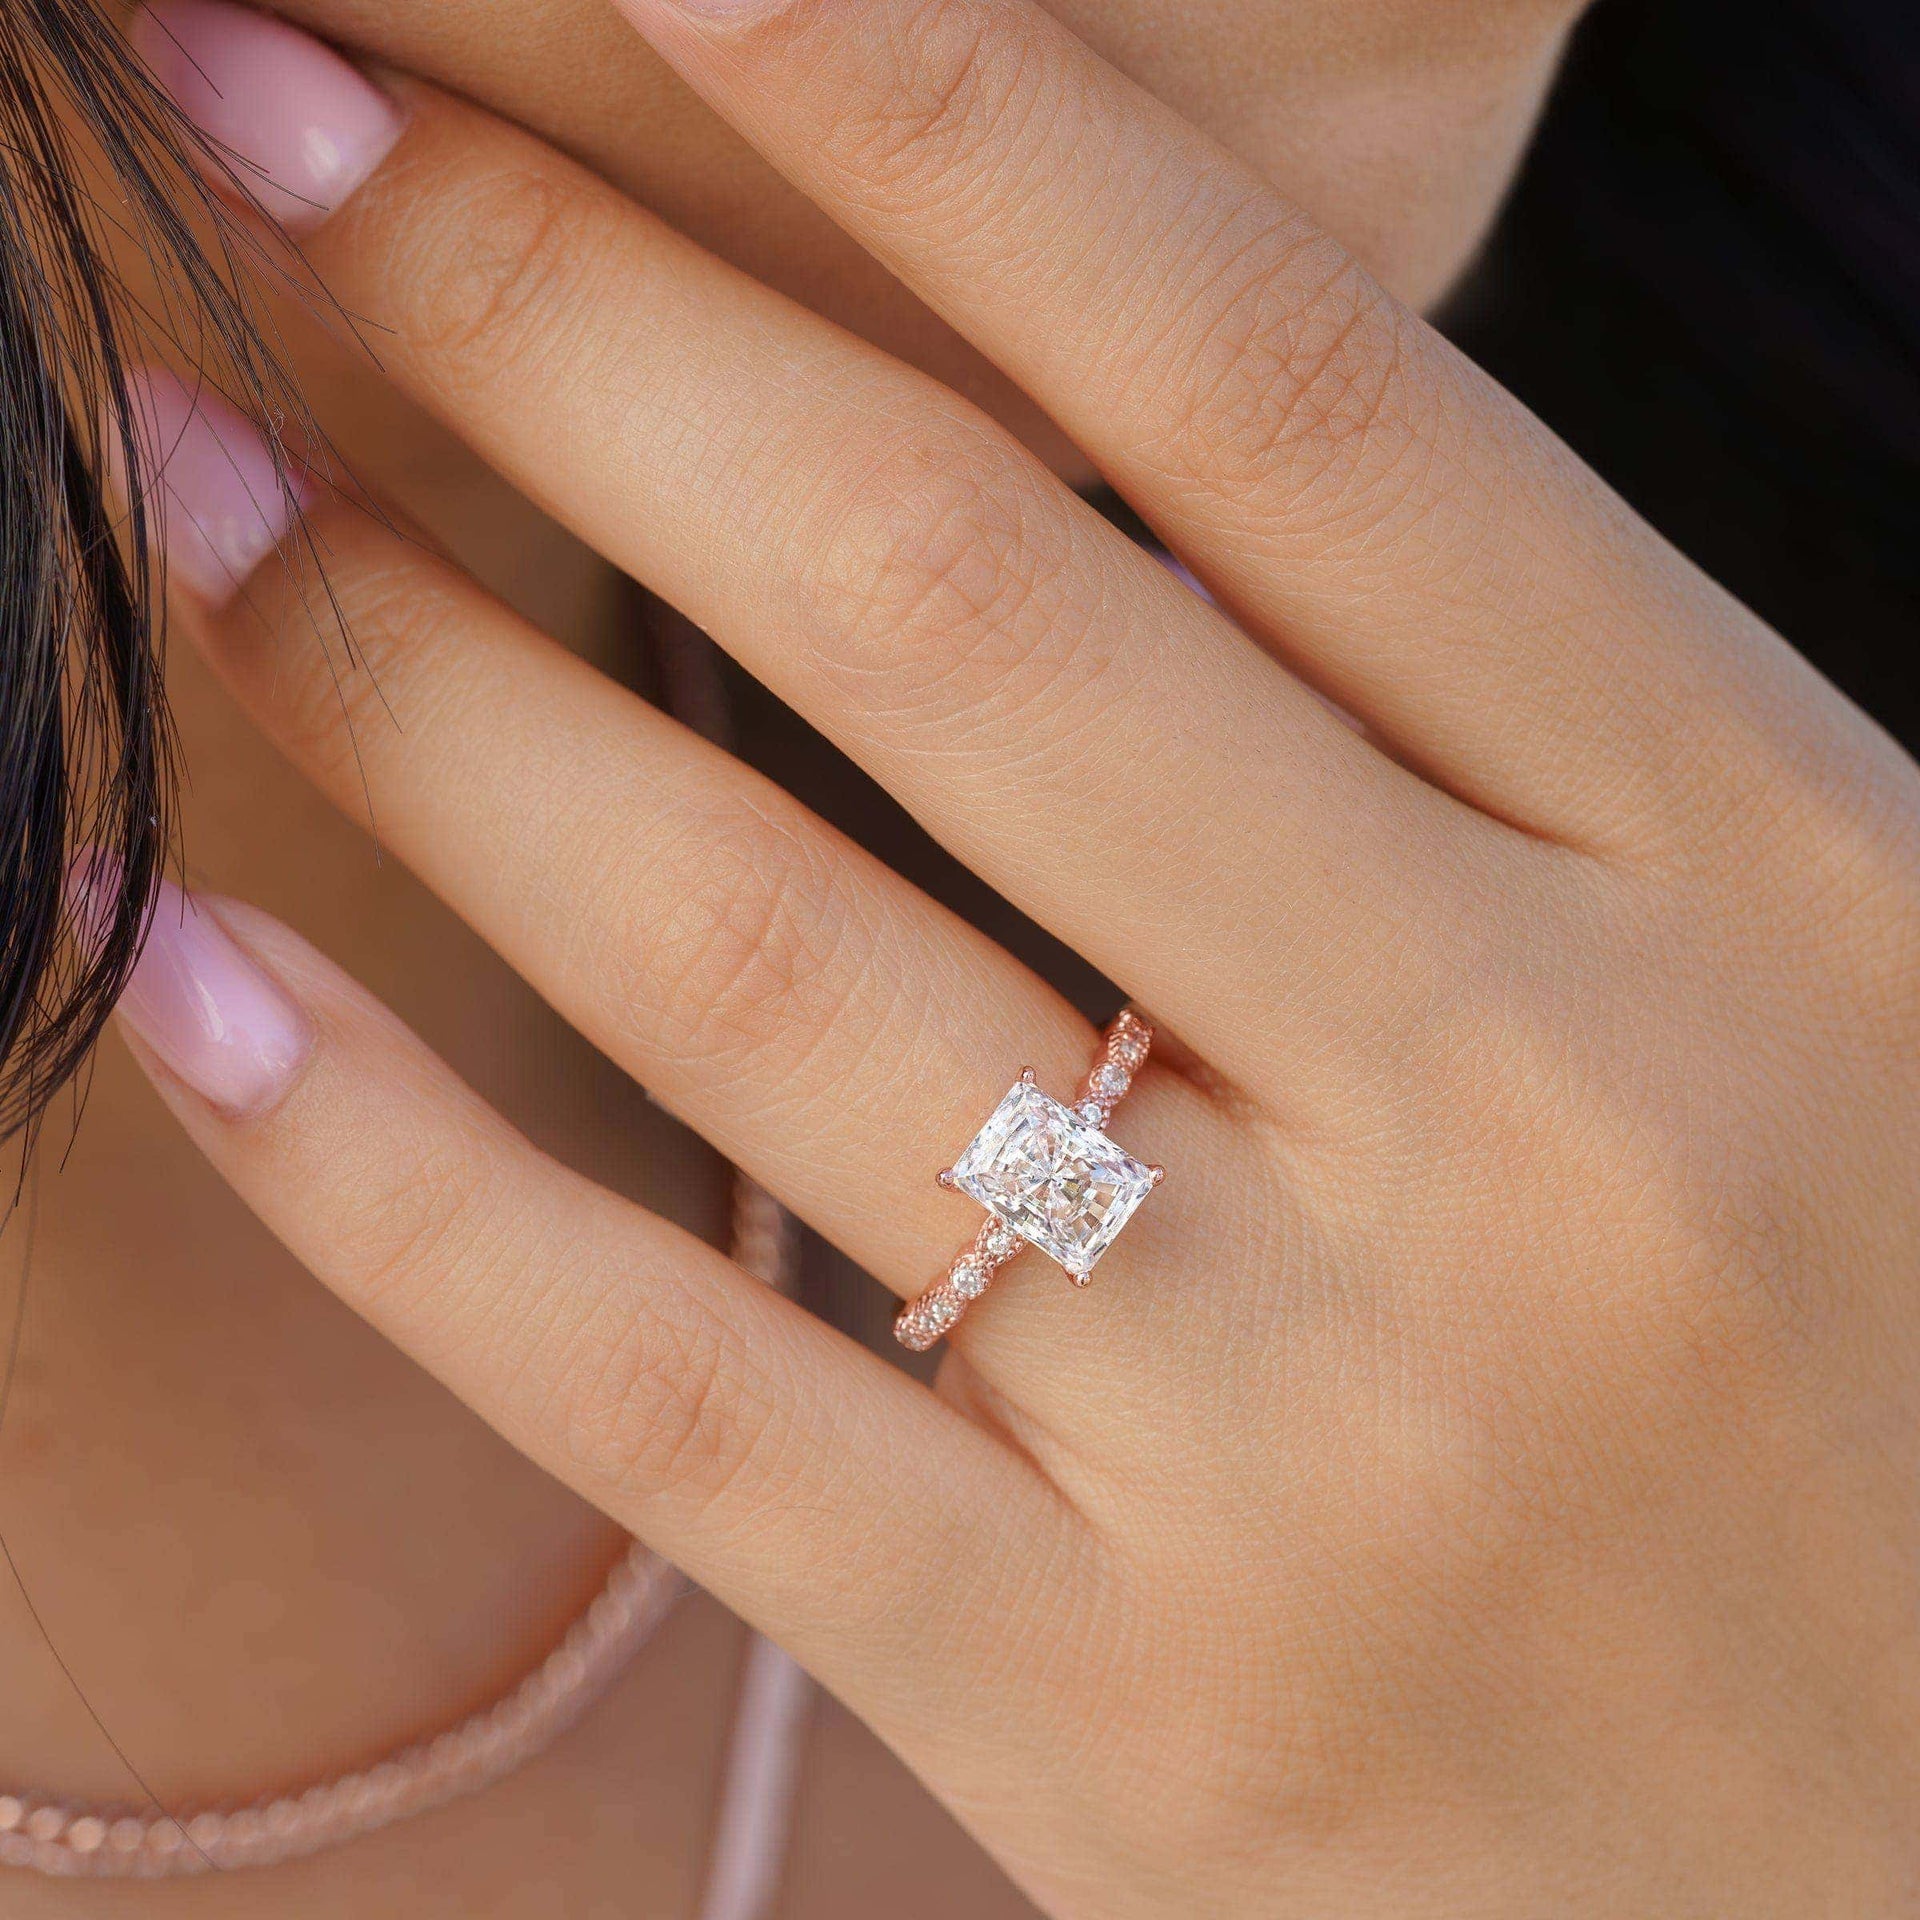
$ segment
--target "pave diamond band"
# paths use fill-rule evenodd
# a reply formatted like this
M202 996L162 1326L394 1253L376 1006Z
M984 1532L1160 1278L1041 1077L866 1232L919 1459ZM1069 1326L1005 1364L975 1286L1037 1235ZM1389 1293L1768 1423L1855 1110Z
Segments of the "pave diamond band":
M998 1271L1030 1243L1056 1260L1076 1285L1088 1285L1094 1268L1163 1172L1138 1160L1108 1138L1103 1129L1151 1049L1153 1028L1129 1009L1113 1020L1078 1100L1069 1108L1040 1091L1030 1070L1023 1072L954 1166L940 1175L941 1184L968 1194L988 1209L988 1219L941 1277L900 1311L895 1324L896 1339L915 1352L930 1349L990 1287Z

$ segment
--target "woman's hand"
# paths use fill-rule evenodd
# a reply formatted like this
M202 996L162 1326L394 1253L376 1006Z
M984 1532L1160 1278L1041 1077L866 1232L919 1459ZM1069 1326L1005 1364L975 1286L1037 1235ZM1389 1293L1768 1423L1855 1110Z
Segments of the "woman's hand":
M1429 303L1450 285L1484 233L1532 125L1569 25L1586 0L1238 0L1050 0L1050 9L1103 55L1247 159L1411 305ZM1017 387L917 301L704 104L604 0L277 0L272 11L461 95L531 129L727 260L953 385L1073 473L1086 473L1075 452Z
M1450 283L1486 227L1535 117L1568 28L1587 0L1264 0L1049 0L1049 11L1158 97L1172 102L1272 179L1406 300L1429 301ZM729 259L947 377L963 377L999 398L984 362L956 355L952 339L724 123L600 0L281 0L273 11L479 102L536 131Z
M405 126L370 118L364 183L309 242L339 299L378 326L386 371L606 555L673 601L873 773L970 866L1135 994L1182 1045L1143 1075L1113 1131L1170 1174L1083 1294L1028 1257L968 1317L932 1394L752 1283L712 1251L545 1160L310 949L240 906L164 914L127 1009L139 1049L195 1139L305 1262L520 1444L797 1653L899 1749L1057 1920L1291 1913L1868 1914L1912 1897L1920 1746L1916 1143L1920 1141L1920 783L1905 757L1267 187L1024 0L626 1L659 49L792 178L1051 412L1235 615L1192 596L963 400L719 263L529 137L410 82ZM902 1296L923 1287L979 1218L932 1184L1025 1063L1063 1094L1091 1055L1092 1029L1041 980L766 782L597 676L374 518L316 498L328 586L366 667L336 680L311 628L335 612L296 564L262 564L277 509L237 423L154 388L176 561L207 651L260 726L406 860L603 1049ZM245 73L296 131L315 82L276 33Z

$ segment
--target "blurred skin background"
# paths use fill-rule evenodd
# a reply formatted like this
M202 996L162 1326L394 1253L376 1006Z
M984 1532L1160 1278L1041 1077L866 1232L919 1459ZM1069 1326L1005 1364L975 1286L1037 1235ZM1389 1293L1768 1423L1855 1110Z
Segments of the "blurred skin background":
M1768 0L1729 22L1705 0L1604 0L1580 31L1541 144L1499 228L1488 238L1580 9L1568 0L1053 0L1055 11L1141 82L1260 166L1403 297L1439 318L1662 526L1913 742L1902 660L1920 600L1904 541L1920 439L1913 300L1902 297L1877 144L1920 122L1887 47L1912 27L1865 0ZM0 1302L32 1278L15 1400L0 1442L0 1519L40 1609L106 1722L167 1797L221 1799L304 1778L449 1722L516 1679L596 1586L616 1546L607 1525L520 1460L303 1276L199 1160L110 1041L70 1160L57 1115L36 1184L35 1229L0 1239ZM726 1170L571 1034L455 921L257 740L183 647L171 674L191 786L184 822L189 878L280 914L355 973L534 1138L593 1177L720 1239ZM519 119L739 265L938 375L1004 420L1081 486L1096 478L1049 424L698 104L597 0L290 0L287 17ZM685 1607L586 1728L506 1787L275 1878L273 1912L504 1916L690 1911L704 1856L743 1636L716 1606ZM289 313L295 370L352 468L499 592L608 671L656 693L667 613L590 557L370 375L364 353ZM988 1920L1029 1909L857 1723L823 1704L812 1738L783 1915ZM0 1778L116 1799L127 1779L11 1592L0 1590ZM721 662L740 746L811 801L1045 961L861 779ZM144 1890L152 1912L258 1913L257 1884ZM881 1316L863 1283L811 1248L808 1284L845 1324ZM8 1916L91 1913L98 1894L9 1878Z

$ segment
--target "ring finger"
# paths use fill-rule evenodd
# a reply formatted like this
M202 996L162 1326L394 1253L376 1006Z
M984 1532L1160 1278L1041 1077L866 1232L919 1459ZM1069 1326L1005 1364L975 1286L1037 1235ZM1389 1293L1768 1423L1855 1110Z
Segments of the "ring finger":
M238 595L192 613L194 634L249 714L346 810L371 810L382 838L582 1032L830 1238L903 1295L922 1288L978 1222L975 1209L932 1185L1024 1063L1064 1097L1086 1067L1094 1038L1087 1021L1007 953L839 835L783 792L539 635L459 573L357 508L319 502L309 526L328 563L323 584L292 565L260 565ZM1054 1347L1071 1319L1080 1360L1115 1377L1182 1367L1151 1290L1115 1287L1095 1339L1067 1289L1009 1273L963 1329L973 1361L1000 1389L1042 1416L1076 1393ZM150 387L147 430L168 457L163 517L186 584L222 585L180 529L243 523L256 503L232 491L261 458L244 423L205 398L190 416L178 388L163 379ZM1121 1131L1142 1154L1198 1169L1230 1161L1227 1121L1183 1080L1156 1072L1135 1092ZM1128 1237L1149 1250L1209 1198L1197 1177L1161 1196ZM335 678L340 622L352 635L357 671Z

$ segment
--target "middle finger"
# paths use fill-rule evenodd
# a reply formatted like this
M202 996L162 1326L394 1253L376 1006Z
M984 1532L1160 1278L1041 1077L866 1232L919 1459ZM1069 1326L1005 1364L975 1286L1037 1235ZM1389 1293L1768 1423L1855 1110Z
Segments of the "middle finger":
M272 472L242 420L165 382L149 386L141 427L166 490L162 517L175 580L196 589L191 630L244 709L339 806L375 818L383 841L595 1045L883 1282L904 1295L923 1288L980 1224L972 1204L936 1189L931 1174L962 1147L1024 1061L1064 1095L1086 1070L1094 1038L1087 1021L1025 967L757 774L536 632L469 579L354 505L317 499L305 524L328 566L319 582L292 555L259 565L258 539L216 556L200 535L252 520L263 537L274 530L235 479ZM1073 1293L1027 1261L959 1330L970 1359L999 1392L1061 1428L1096 1409L1081 1387L1096 1372L1109 1403L1119 1384L1191 1377L1198 1316L1171 1288L1118 1286L1091 1331ZM1150 1071L1130 1101L1121 1136L1192 1171L1133 1229L1109 1276L1172 1270L1167 1251L1199 1216L1224 1214L1237 1127L1177 1075ZM342 633L351 632L356 672L334 678ZM1071 1326L1076 1368L1058 1363Z
M1222 1066L1257 1056L1296 1102L1333 1072L1343 1098L1363 1045L1403 1053L1392 1015L1417 1018L1407 987L1409 933L1429 936L1485 889L1481 855L1502 833L1375 754L1290 677L956 396L718 263L572 164L488 116L408 83L409 129L382 169L321 232L309 250L339 299L380 325L387 372L609 558L663 593L880 779L952 850L1009 898L1159 1010ZM1384 985L1374 1032L1353 1031L1369 973Z

